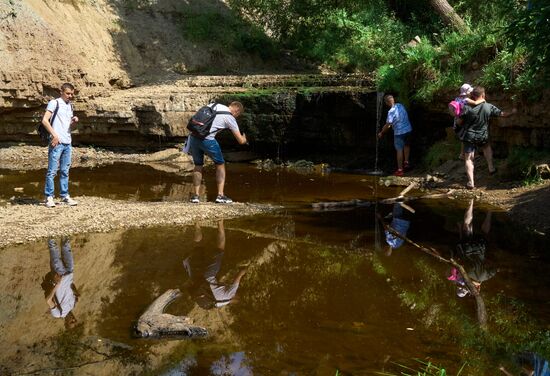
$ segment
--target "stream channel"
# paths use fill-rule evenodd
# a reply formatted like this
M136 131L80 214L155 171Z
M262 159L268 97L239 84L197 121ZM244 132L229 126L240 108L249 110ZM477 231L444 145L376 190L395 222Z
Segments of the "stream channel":
M406 206L374 204L377 199L397 196L402 188L379 186L377 177L320 171L261 170L252 165L228 164L226 192L234 201L268 203L282 207L271 214L176 227L142 228L40 241L1 249L0 350L0 374L26 374L297 375L376 374L383 371L399 374L401 364L418 370L422 365L414 359L429 360L453 374L465 365L462 375L498 375L500 365L517 375L521 368L548 358L550 339L550 278L548 257L527 230L511 223L506 214L474 202L446 199L421 199L408 202ZM97 196L120 200L153 201L182 201L191 193L191 176L164 172L143 165L119 164L92 168L71 169L71 193L78 198ZM167 307L166 313L193 318L194 325L208 329L207 338L136 338L132 331L137 320L152 302L168 289L179 289L183 294ZM444 256L461 260L471 278L482 283L479 289L487 310L488 328L483 332L477 323L475 299L462 287L460 274L411 245L385 234L377 216L418 244L435 248ZM0 199L9 200L14 186L23 187L26 196L41 197L44 170L24 172L4 171ZM67 296L64 319L49 311L45 298L50 268L65 268ZM313 210L312 202L364 199L365 205L335 210ZM208 168L205 175L207 199L214 200L214 171ZM76 304L69 300L77 291Z

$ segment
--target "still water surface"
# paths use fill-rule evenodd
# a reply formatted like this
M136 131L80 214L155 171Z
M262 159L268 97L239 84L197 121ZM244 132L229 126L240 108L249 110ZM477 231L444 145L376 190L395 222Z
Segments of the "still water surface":
M394 197L400 189L379 187L372 177L348 174L299 173L279 170L261 171L249 166L229 165L226 193L237 201L276 203L285 207L274 214L186 226L125 230L104 234L89 234L0 249L2 291L0 303L0 373L39 374L293 375L375 374L380 371L400 372L399 364L420 368L414 358L429 359L455 373L465 362L467 375L498 375L501 364L513 375L521 370L518 354L526 350L524 368L548 356L550 340L550 275L547 271L548 257L544 255L545 244L509 222L506 216L470 201L440 200L419 200L408 202L413 212L401 206L381 204L335 211L312 211L311 202ZM71 171L73 196L92 195L124 200L185 200L190 191L190 178L137 165L117 165ZM210 333L206 339L139 339L132 334L137 319L155 299L168 289L179 289L183 293L165 310L172 315L187 316ZM461 289L461 278L449 266L384 233L377 216L419 244L436 248L444 256L461 260L471 278L481 282L480 291L486 306L490 329L485 333L478 328L475 300ZM11 198L15 186L24 188L24 195L39 197L44 171L21 173L2 171L1 199ZM214 194L213 171L207 171L205 193L211 201Z

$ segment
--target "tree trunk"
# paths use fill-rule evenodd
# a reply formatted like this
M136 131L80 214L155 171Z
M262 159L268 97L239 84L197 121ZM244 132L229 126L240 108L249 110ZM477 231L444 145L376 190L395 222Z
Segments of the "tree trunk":
M461 31L465 31L469 29L463 20L456 12L453 7L449 4L447 0L428 0L433 9L438 13L445 23Z

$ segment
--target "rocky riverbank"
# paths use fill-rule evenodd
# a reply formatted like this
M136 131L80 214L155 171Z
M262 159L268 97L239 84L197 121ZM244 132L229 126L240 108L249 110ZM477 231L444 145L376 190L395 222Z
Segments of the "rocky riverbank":
M223 205L211 203L192 204L188 203L160 202L149 203L141 202L131 202L93 197L75 197L80 203L76 206L58 205L54 208L47 208L41 203L17 203L0 207L0 248L13 244L20 244L51 236L60 236L96 232L108 232L116 229L172 225L184 225L191 224L197 221L212 221L223 218L232 218L240 216L259 214L275 209L268 205L257 205L238 203Z
M519 181L511 181L504 178L504 166L496 162L499 169L496 174L492 175L488 172L484 158L475 158L475 175L476 189L470 190L465 188L466 180L463 161L457 160L448 161L430 173L419 170L414 170L405 177L391 177L383 178L383 184L406 186L414 182L429 193L436 191L440 192L452 190L451 197L460 198L474 198L483 204L490 205L505 211L510 215L511 219L521 225L526 226L536 234L543 236L550 234L550 180L545 180L538 184L525 185Z
M191 204L179 202L131 202L84 196L75 198L81 203L75 207L60 205L50 210L37 200L15 201L0 207L0 248L10 244L29 242L43 237L94 232L106 232L119 228L190 224L197 220L213 220L261 213L275 209L268 205L254 205L239 203L231 205L218 205L211 203ZM499 174L490 176L479 159L476 168L476 190L466 190L463 183L464 177L462 161L450 161L432 174L416 171L411 172L410 176L399 178L393 177L383 178L384 183L394 185L407 185L414 181L428 192L453 189L452 196L460 198L474 197L481 202L507 211L513 219L527 226L540 235L547 235L550 231L550 182L523 187L519 182L500 181ZM119 162L149 164L166 171L191 171L192 164L188 157L175 148L149 154L111 151L101 149L74 147L73 166L92 166ZM24 145L12 145L0 149L0 169L21 170L21 171L46 168L47 148Z

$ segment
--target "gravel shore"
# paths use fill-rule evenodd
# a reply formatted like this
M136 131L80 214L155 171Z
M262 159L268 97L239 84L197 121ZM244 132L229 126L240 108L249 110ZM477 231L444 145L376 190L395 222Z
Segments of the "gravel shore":
M57 236L96 232L107 232L115 229L169 225L185 225L193 223L198 220L205 221L211 221L219 219L258 214L274 210L274 206L237 203L225 205L210 203L193 204L187 203L161 202L131 202L93 197L73 197L80 202L77 206L70 207L61 203L54 208L48 208L41 204L11 204L0 208L0 248L13 244L20 244L51 236Z

